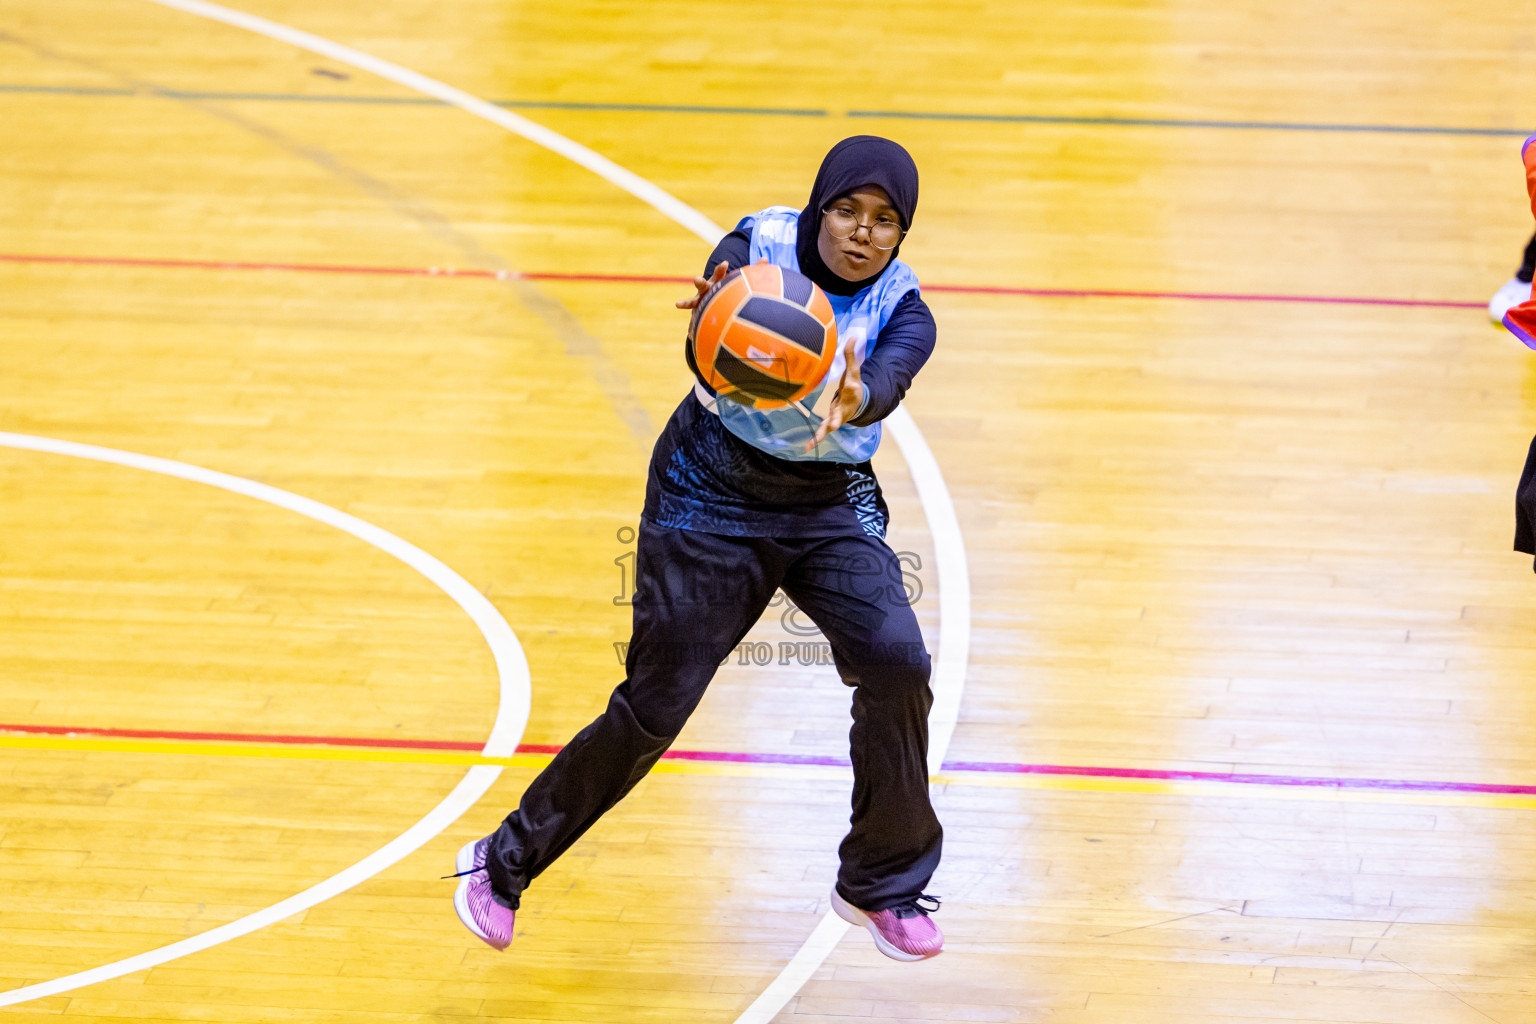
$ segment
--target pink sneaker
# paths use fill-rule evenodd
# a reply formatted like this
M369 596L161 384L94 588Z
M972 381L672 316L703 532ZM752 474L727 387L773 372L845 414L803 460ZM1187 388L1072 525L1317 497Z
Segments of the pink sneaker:
M834 888L831 898L832 906L839 917L850 924L863 927L870 932L879 951L889 957L903 961L918 961L936 956L942 951L943 934L928 916L932 911L920 905L923 900L933 901L937 910L938 899L924 895L906 904L871 913L861 910L845 901Z
M459 850L456 859L457 876L460 880L454 895L454 907L461 922L474 934L496 950L503 950L509 945L513 935L515 912L495 895L485 868L487 839L479 839L466 844Z

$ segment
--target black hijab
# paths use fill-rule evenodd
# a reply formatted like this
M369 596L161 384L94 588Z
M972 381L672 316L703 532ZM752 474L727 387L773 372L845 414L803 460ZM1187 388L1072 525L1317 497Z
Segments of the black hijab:
M881 137L862 135L843 139L828 152L817 174L808 204L799 217L796 251L801 271L825 291L839 295L851 295L876 282L889 267L890 263L878 274L861 281L849 281L834 274L820 257L817 244L823 209L837 198L853 193L863 186L877 185L887 193L904 230L910 229L918 198L918 172L910 155L899 144ZM900 247L899 243L890 258L894 261Z

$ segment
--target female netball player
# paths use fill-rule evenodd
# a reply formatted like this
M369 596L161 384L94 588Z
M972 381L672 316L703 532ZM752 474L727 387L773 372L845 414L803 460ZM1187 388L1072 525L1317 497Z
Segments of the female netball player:
M499 951L513 938L514 913L525 888L645 775L681 731L722 660L758 619L779 587L822 629L843 681L854 688L850 740L854 782L850 831L839 847L841 867L830 900L840 916L869 930L881 952L900 960L920 960L940 953L943 936L928 916L938 903L923 893L940 859L942 831L929 799L926 760L930 663L893 553L885 543L887 508L869 461L881 439L881 420L893 411L935 346L936 328L912 270L895 258L918 203L918 174L909 153L891 140L861 135L839 142L825 157L804 210L773 206L743 219L711 254L694 296L676 304L689 310L727 270L765 259L809 276L827 293L835 311L841 348L820 389L805 400L813 418L791 408L765 414L717 397L700 379L675 411L654 448L638 538L632 634L623 682L614 690L605 712L570 741L535 780L495 833L460 849L455 910L469 930Z

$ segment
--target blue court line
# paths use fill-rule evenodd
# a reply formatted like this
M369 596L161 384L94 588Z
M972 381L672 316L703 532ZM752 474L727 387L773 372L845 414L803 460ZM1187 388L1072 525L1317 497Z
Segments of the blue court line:
M1423 135L1474 137L1527 137L1531 130L1523 128L1481 128L1448 126L1228 120L903 111L895 110L848 110L848 118L985 123L1305 132ZM154 92L104 87L0 84L0 94L100 96L157 96L193 100L358 104L365 105L442 106L448 105L432 97L165 90ZM502 100L494 103L507 109L709 114L825 118L833 115L828 109L566 101Z
M1438 126L1250 121L1188 119L987 114L900 111L851 110L846 113L851 118L1068 125L1141 127L1161 127L1308 132L1370 133L1506 137L1530 135L1529 129Z

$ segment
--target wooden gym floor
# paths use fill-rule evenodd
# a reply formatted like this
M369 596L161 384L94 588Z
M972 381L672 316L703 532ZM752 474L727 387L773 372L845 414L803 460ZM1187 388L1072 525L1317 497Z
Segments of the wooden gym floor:
M942 337L906 404L942 471L960 532L925 513L917 475L889 440L878 463L933 647L965 658L959 719L935 791L946 829L942 958L903 966L850 933L801 986L778 980L822 919L846 815L846 692L777 610L753 634L770 663L727 666L670 760L528 892L513 949L494 955L458 925L444 880L460 843L491 830L550 752L598 711L619 675L625 563L653 437L686 389L678 298L708 246L661 211L546 148L344 60L148 0L13 0L0 9L0 885L0 1019L11 1022L841 1022L1517 1024L1536 1021L1536 579L1510 547L1513 487L1536 416L1536 358L1488 323L1481 304L1511 271L1530 226L1517 154L1536 96L1530 19L1507 4L1394 0L1371 5L1141 2L761 4L243 0L242 9L449 83L588 146L722 226L766 204L802 202L822 153L841 136L875 131L907 144L923 172L922 204L903 254L922 276ZM374 542L246 493L27 441L40 437L159 457L281 489L390 532L462 576L514 630L532 679L528 726L468 608ZM495 763L505 767L483 798L352 887L287 916L267 909L362 862ZM109 966L264 912L277 923L115 978ZM519 756L481 756L500 707ZM103 968L32 999L14 991ZM969 578L938 568L961 541Z

